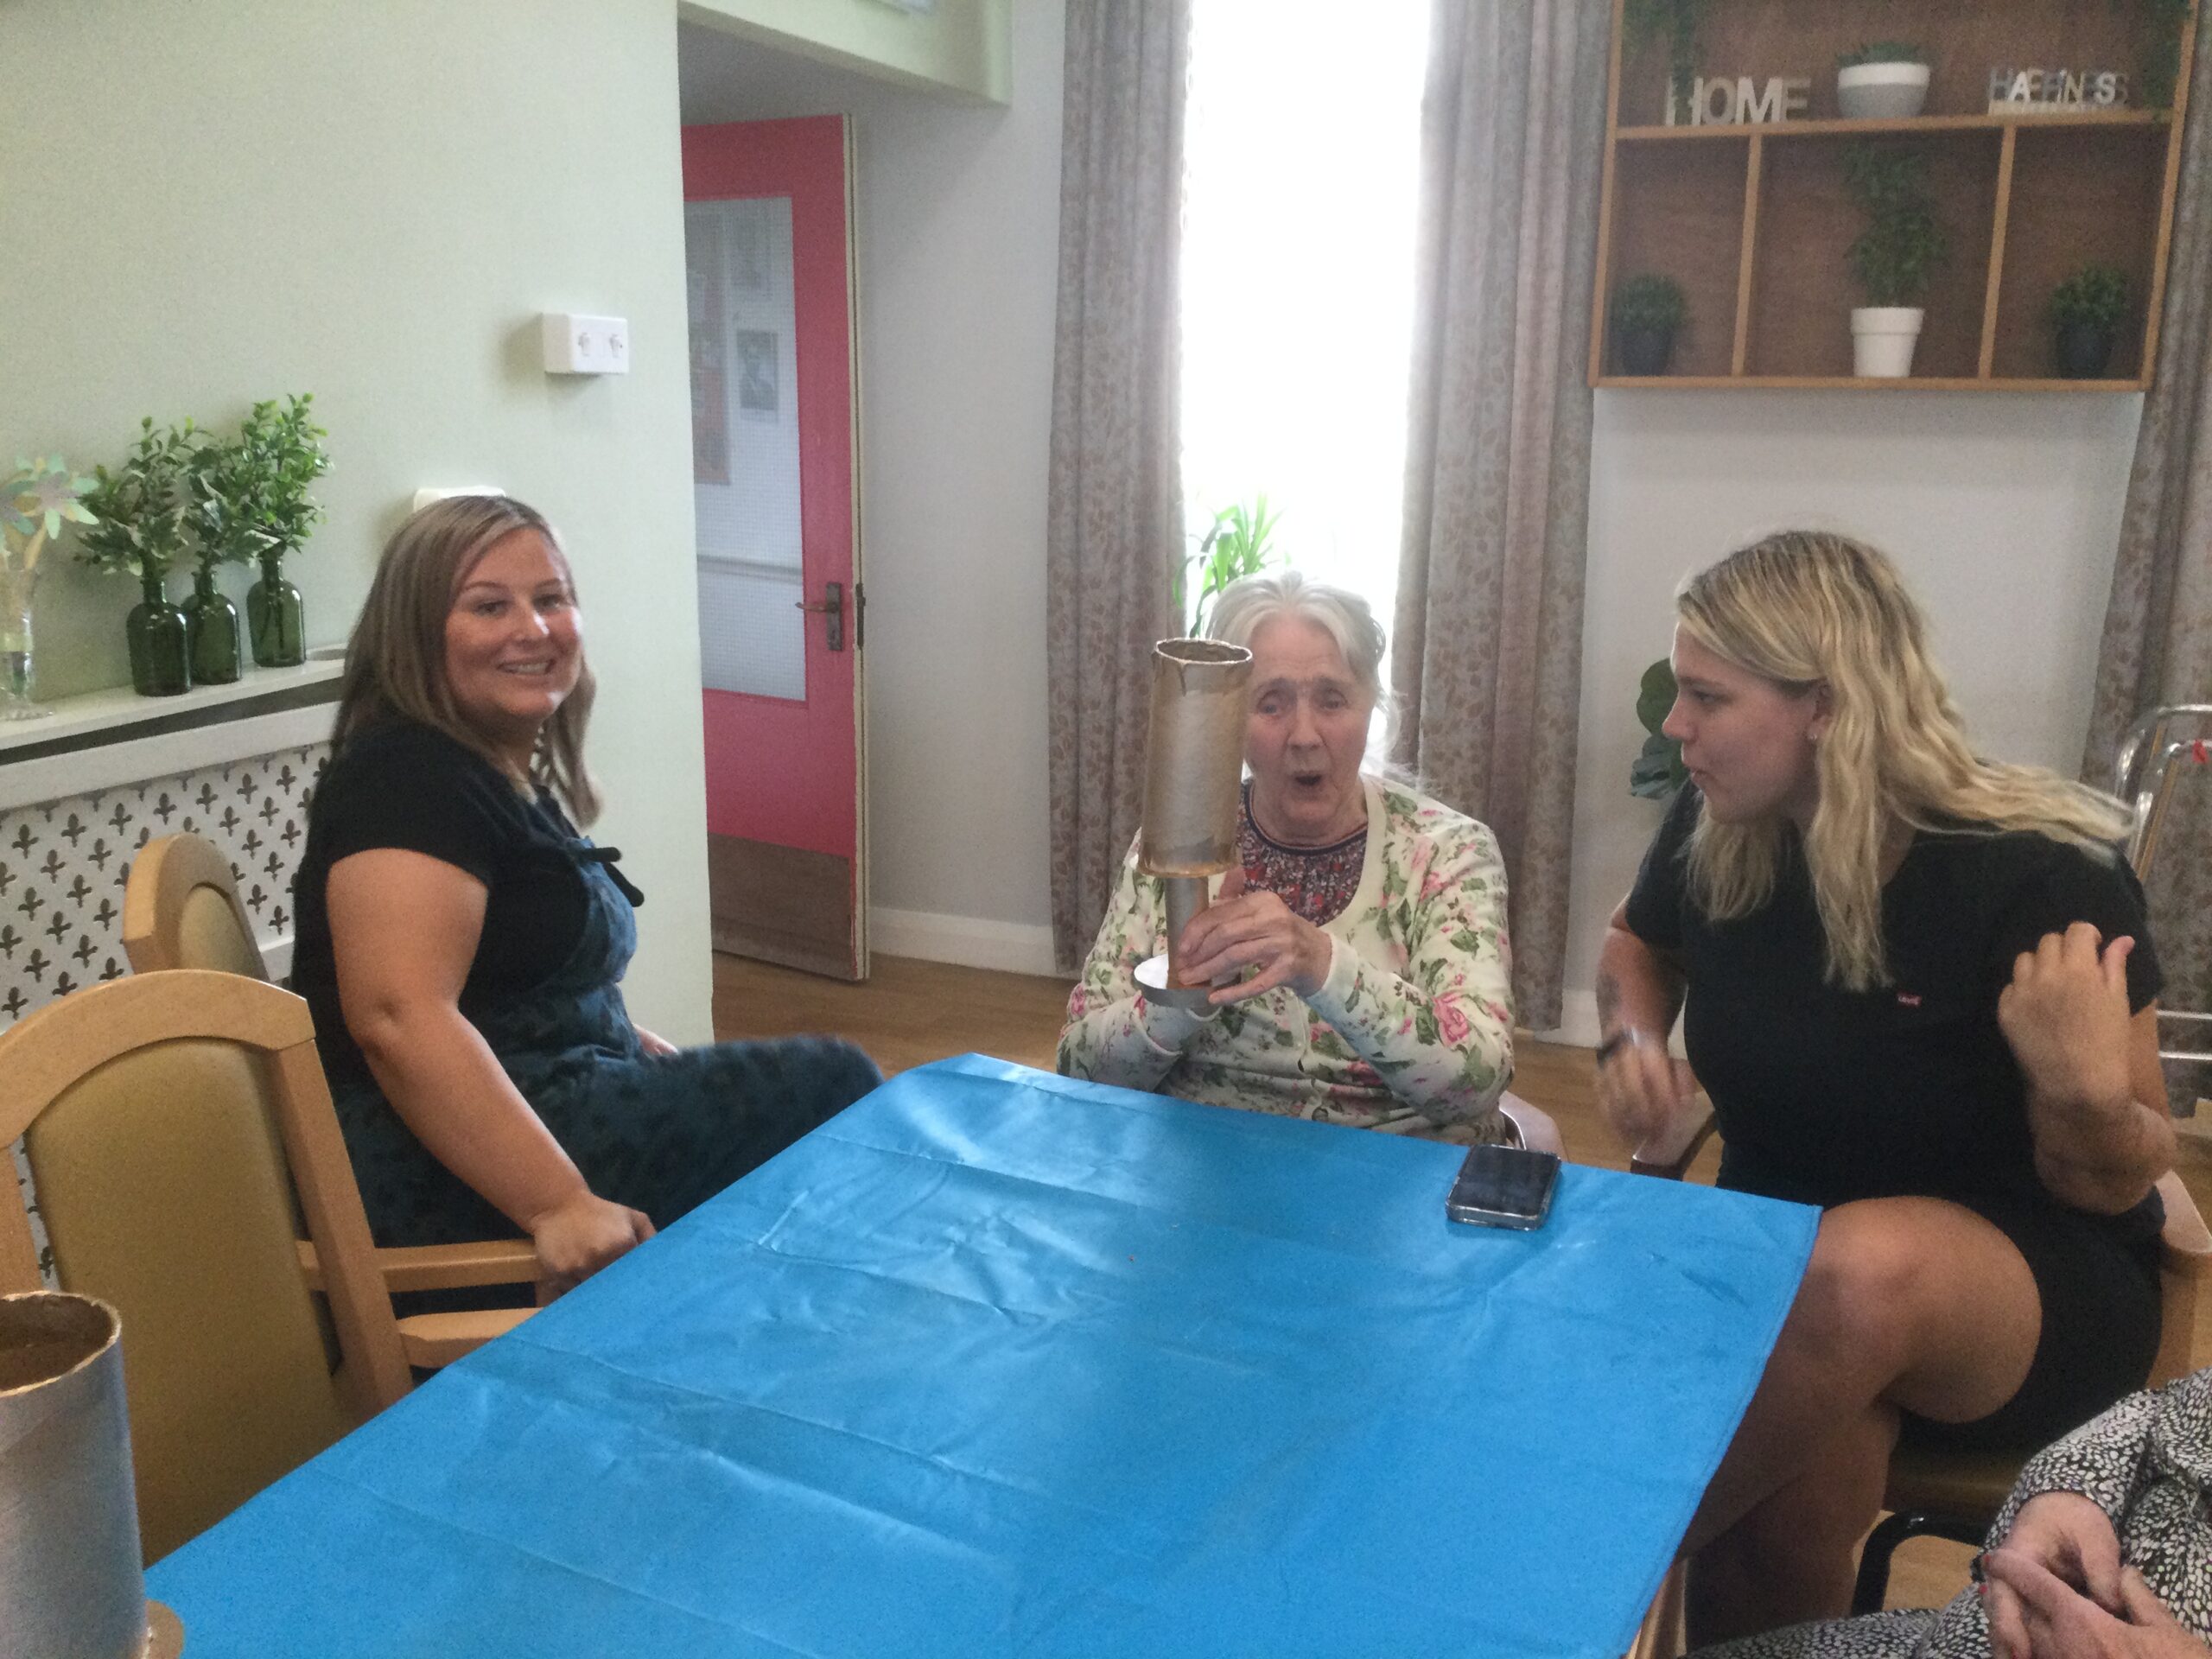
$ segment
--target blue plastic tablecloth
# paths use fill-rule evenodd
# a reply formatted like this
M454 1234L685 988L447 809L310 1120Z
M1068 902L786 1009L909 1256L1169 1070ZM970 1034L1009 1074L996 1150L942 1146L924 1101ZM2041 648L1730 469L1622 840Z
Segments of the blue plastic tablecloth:
M1461 1154L1447 1146L1185 1103L968 1056L904 1074L517 1331L454 1366L153 1569L149 1589L182 1615L191 1659L391 1656L932 1656L1035 1655L1618 1656L1750 1396L1808 1255L1815 1211L1698 1187L1568 1166L1547 1227L1528 1235L1450 1224L1442 1201Z

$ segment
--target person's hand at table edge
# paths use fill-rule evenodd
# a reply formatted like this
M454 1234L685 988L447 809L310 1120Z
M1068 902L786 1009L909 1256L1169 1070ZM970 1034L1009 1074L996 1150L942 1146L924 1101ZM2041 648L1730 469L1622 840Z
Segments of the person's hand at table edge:
M537 1256L541 1300L556 1298L656 1234L651 1220L642 1212L600 1198L586 1191L531 1218L527 1226Z

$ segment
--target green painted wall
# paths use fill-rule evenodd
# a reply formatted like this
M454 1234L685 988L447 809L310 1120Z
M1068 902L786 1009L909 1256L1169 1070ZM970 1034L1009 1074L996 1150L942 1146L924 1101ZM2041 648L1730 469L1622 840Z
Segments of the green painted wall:
M1011 8L1015 0L938 0L928 12L908 12L884 0L681 0L677 10L686 21L724 29L846 68L965 99L1005 105L1011 97Z
M193 7L131 0L11 0L0 12L0 48L12 68L0 109L0 194L10 231L0 289L0 456L59 449L78 464L118 456L143 415L227 425L257 397L312 390L336 461L321 492L331 517L291 569L306 598L311 644L344 639L379 550L418 486L493 483L544 508L563 529L576 568L601 696L589 748L611 804L599 832L650 895L631 997L638 1018L681 1041L708 1036L709 992L674 13L667 0L235 0ZM132 585L53 568L36 607L41 689L50 696L126 682L121 632ZM620 315L632 321L635 371L623 378L552 378L539 368L538 314L546 308Z

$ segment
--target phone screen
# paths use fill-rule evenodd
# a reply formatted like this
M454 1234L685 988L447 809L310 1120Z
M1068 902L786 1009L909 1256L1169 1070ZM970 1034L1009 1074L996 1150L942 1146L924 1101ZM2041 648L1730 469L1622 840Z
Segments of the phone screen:
M1446 1199L1446 1215L1452 1221L1529 1230L1541 1225L1548 1211L1560 1160L1555 1155L1512 1147L1484 1145L1470 1148Z

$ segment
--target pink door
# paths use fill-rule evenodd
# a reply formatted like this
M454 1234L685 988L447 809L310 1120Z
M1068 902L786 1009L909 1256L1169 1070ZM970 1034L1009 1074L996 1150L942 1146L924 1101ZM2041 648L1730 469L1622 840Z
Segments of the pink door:
M860 663L865 628L857 530L849 130L842 117L687 127L683 132L711 900L715 947L853 980L867 975L863 701Z

